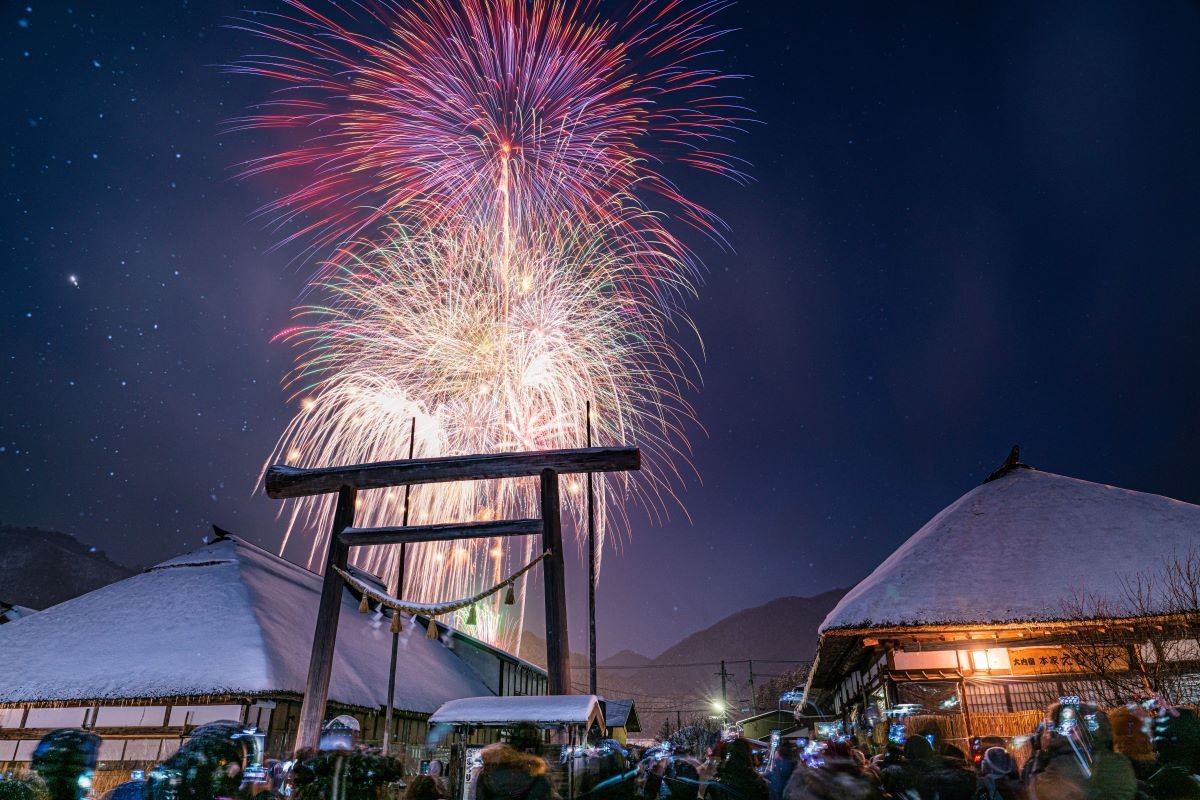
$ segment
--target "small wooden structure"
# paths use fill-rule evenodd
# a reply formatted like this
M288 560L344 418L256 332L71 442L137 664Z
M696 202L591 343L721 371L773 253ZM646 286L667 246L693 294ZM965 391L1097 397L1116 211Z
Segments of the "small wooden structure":
M541 534L543 550L551 552L544 565L548 692L553 695L570 694L570 673L558 474L639 470L641 452L635 447L590 448L416 459L340 467L302 469L278 464L267 469L264 482L267 495L277 500L337 492L338 496L333 519L305 695L296 738L297 750L317 745L326 704L337 632L339 603L345 583L334 567L346 569L350 547ZM541 518L433 525L362 528L353 527L358 490L433 483L539 476L540 477Z
M602 701L595 695L570 696L516 697L476 697L448 701L429 717L430 726L450 726L456 739L452 746L453 760L450 771L457 779L451 788L451 797L472 800L473 781L479 766L477 747L470 747L471 740L484 730L494 734L526 728L536 728L544 738L540 754L552 765L551 778L559 795L569 800L578 794L578 785L589 737L596 741L608 735Z

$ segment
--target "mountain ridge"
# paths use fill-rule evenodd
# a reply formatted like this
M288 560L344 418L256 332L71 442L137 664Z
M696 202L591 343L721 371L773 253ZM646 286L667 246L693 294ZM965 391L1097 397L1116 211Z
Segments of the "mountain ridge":
M136 570L112 561L103 551L85 544L69 534L35 527L0 524L0 601L36 609L43 609L135 574Z

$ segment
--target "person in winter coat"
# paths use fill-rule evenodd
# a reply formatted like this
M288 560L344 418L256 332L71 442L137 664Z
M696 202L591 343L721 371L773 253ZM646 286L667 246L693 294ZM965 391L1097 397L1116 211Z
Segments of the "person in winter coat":
M904 745L902 758L882 769L881 778L882 785L894 795L904 796L903 792L918 792L922 798L926 796L923 789L932 774L942 769L943 763L934 752L928 740L924 736L915 735L907 738Z
M1159 800L1194 800L1200 797L1200 782L1193 776L1200 775L1200 720L1188 709L1178 709L1164 704L1159 715L1154 722L1154 744L1157 751L1157 769L1150 778L1149 782L1153 796Z
M767 773L770 800L782 800L783 793L799 761L799 754L796 745L790 740L785 739L780 742Z
M980 763L979 778L977 783L976 800L1025 800L1026 794L1019 777L1016 763L1012 756L1002 747L992 747L985 751Z
M1041 743L1041 753L1030 783L1030 795L1041 800L1056 800L1060 797L1072 800L1078 796L1091 800L1134 800L1138 791L1137 779L1129 758L1113 751L1113 736L1108 716L1095 705L1085 704L1054 704L1049 707Z
M749 742L741 737L724 743L724 759L719 761L715 779L707 784L705 794L706 800L769 800L769 789L767 783L755 770L752 750Z
M501 743L487 746L480 752L483 765L477 779L475 795L477 800L553 800L557 797L546 774L547 768L543 760L534 755L521 752L509 745Z
M689 757L677 755L671 762L665 780L673 800L697 800L701 780L699 770L700 765Z
M446 796L435 779L428 775L419 775L410 780L404 794L404 800L445 800Z
M1131 760L1123 754L1114 751L1112 728L1107 714L1095 706L1084 705L1079 707L1083 720L1083 728L1087 731L1085 737L1092 754L1091 775L1088 782L1087 797L1091 800L1134 800L1138 792L1138 780Z
M50 800L78 800L90 792L92 776L97 763L100 739L96 735L75 729L57 729L42 738L32 756L32 766L46 787Z
M821 764L813 768L802 764L796 768L783 794L783 800L881 800L884 796L873 776L865 770L846 743L836 742L828 745L821 755Z
M239 739L243 728L234 721L218 721L194 729L188 741L173 755L152 772L144 793L149 800L215 800L221 798L232 798L238 795L246 760L246 747Z

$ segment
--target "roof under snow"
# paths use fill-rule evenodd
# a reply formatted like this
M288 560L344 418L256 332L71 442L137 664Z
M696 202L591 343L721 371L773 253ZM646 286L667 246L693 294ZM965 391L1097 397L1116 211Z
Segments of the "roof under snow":
M979 624L1063 619L1062 603L1078 589L1119 600L1122 575L1161 571L1164 560L1200 542L1200 506L1159 496L1066 477L1018 465L981 484L935 516L845 596L823 621L820 631L844 628L880 628L942 624Z
M317 575L235 537L227 537L120 581L0 627L0 703L224 695L303 694L322 579ZM343 595L329 697L332 702L369 708L385 706L391 637L389 625L357 612L357 601L347 590ZM401 636L395 708L428 714L450 699L487 694L488 690L472 670L440 641L427 639L423 627L407 623Z
M596 720L603 729L604 719L598 698L593 695L566 695L562 696L517 696L499 697L491 696L471 697L449 701L439 708L429 719L430 724L470 724L484 726L502 726L526 723L536 725L577 724L589 727Z

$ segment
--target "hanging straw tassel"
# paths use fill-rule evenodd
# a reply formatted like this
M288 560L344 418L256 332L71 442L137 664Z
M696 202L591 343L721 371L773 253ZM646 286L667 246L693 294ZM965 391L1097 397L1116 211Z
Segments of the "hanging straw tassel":
M359 613L364 614L368 613L370 609L368 596L365 594L363 594L358 609Z
M427 630L427 638L434 640L438 639L440 634L435 620L431 615Z
M466 625L475 626L477 622L476 606L473 604L469 607L469 611L466 620Z
M401 612L398 610L394 610L390 627L391 633L396 634L401 633L402 627Z
M503 603L506 605L515 605L515 597L514 584L509 583Z

